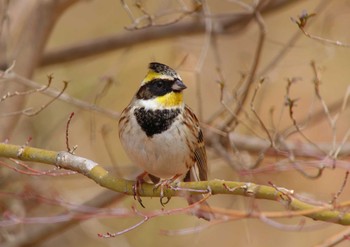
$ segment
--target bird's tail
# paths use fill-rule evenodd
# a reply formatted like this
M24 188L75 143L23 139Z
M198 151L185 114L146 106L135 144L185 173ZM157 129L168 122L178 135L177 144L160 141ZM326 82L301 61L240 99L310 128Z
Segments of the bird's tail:
M202 194L191 194L186 197L188 204L191 205L196 203L199 205L194 207L192 213L199 218L205 219L205 220L209 221L214 219L215 215L209 205L206 201L203 201L204 197ZM188 172L185 177L184 180L185 182L207 180L206 176L204 177L197 176L196 170L193 166Z

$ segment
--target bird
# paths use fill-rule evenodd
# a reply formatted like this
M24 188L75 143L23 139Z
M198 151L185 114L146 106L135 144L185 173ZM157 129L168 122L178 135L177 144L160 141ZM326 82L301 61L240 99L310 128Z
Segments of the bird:
M143 207L142 201L138 194L138 190L147 175L156 186L168 185L178 179L185 181L206 181L208 178L208 173L207 158L203 134L198 119L192 110L184 103L183 96L183 91L187 88L180 76L175 70L164 64L156 62L150 62L148 69L149 69L138 90L127 107L122 112L119 122L119 135L120 141L126 153L132 162L145 171L137 177L134 187L134 195ZM199 201L202 201L193 214L208 221L214 218L212 211L207 202L203 199L203 195L199 194L187 195L187 200L190 205Z

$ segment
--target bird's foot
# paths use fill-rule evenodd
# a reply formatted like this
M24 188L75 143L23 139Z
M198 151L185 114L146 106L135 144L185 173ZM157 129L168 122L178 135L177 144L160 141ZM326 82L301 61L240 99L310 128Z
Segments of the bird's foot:
M158 189L160 186L160 202L163 207L170 201L171 197L165 197L164 194L164 188L170 188L172 183L179 177L182 175L180 174L178 174L169 179L165 179L161 180L154 186L154 190ZM164 199L164 198L166 198L165 202Z
M144 172L139 175L138 175L136 179L136 183L133 185L134 199L137 200L142 207L145 208L145 207L142 202L139 191L142 189L142 185L145 181L144 178L148 173L146 172Z

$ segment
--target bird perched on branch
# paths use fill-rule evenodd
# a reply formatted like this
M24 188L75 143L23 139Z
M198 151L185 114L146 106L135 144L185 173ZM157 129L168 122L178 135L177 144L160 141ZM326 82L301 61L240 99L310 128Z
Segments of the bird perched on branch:
M176 71L166 65L159 63L153 62L149 64L149 70L140 87L128 106L124 110L119 121L119 135L121 143L132 162L142 168L145 172L141 174L137 177L137 181L134 187L134 192L141 205L143 206L141 199L138 194L140 185L144 182L144 178L147 176L158 186L168 186L177 179L182 179L185 181L200 181L207 180L207 159L203 136L198 119L190 108L183 102L183 91L186 87L181 78ZM210 220L214 217L207 203L203 201L194 213L197 217ZM188 203L192 204L203 199L203 195L197 194L187 196Z

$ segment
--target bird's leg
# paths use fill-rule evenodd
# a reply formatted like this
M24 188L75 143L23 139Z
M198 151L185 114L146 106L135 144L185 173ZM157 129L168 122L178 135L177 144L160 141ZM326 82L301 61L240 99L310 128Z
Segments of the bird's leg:
M163 203L164 195L164 187L165 187L169 188L171 183L173 183L177 178L181 176L181 174L176 174L176 175L169 179L160 180L156 185L155 183L154 189L158 189L160 186L160 202L163 207L170 201L170 197L165 197L168 199L164 202Z
M144 177L149 174L146 172L144 172L142 173L136 177L136 182L133 186L134 197L135 201L137 198L137 200L142 207L145 208L145 207L142 202L139 192L139 190L140 190L143 183L145 182Z

